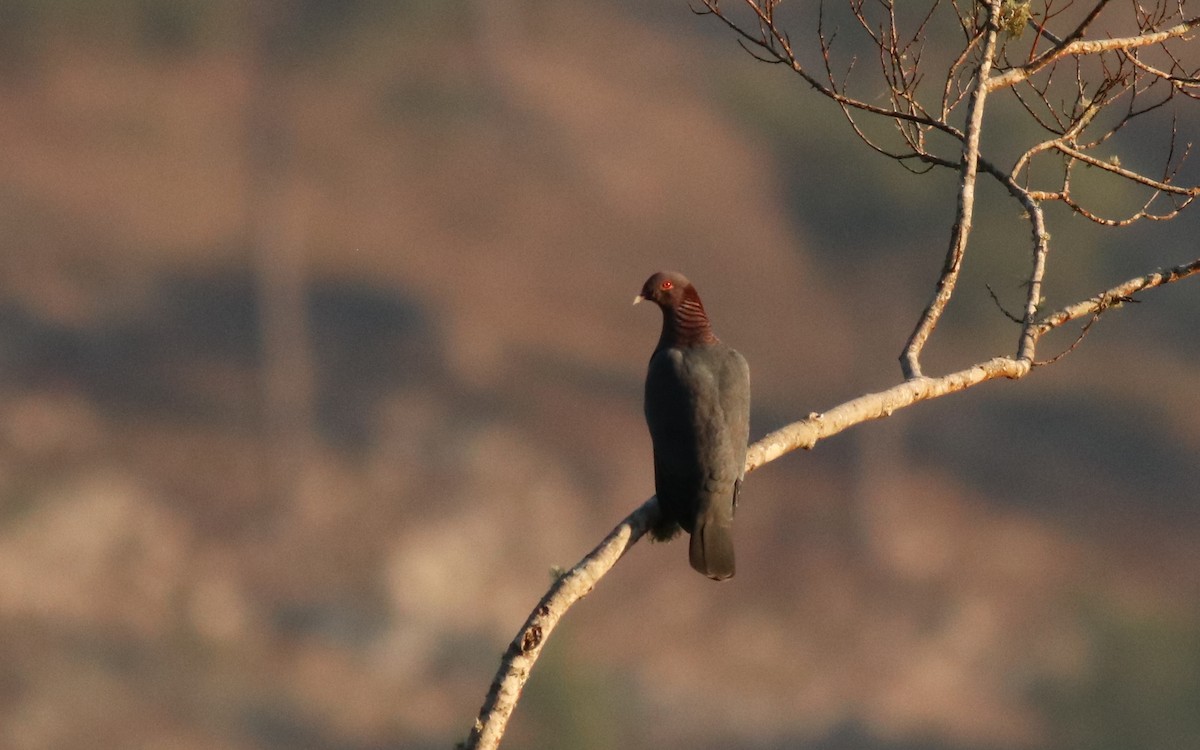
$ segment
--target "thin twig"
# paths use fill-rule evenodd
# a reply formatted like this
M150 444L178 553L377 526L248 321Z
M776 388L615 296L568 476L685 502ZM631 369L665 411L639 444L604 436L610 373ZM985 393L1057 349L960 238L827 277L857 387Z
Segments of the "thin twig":
M1112 163L1089 155L1073 148L1061 140L1057 140L1052 143L1054 148L1073 158L1095 167L1162 192L1175 194L1187 197L1200 195L1200 186L1187 188L1155 180Z
M985 284L985 287L988 292L991 299L1001 313L1011 321L1018 324L1022 323L1022 319L1014 315L1006 309L993 289L990 284Z
M1047 366L1057 362L1072 352L1080 345L1091 329L1105 311L1120 306L1125 303L1137 303L1141 301L1130 297L1116 297L1114 298L1102 298L1096 310L1082 328L1077 336L1070 346L1058 354L1048 360L1032 362L1034 367Z

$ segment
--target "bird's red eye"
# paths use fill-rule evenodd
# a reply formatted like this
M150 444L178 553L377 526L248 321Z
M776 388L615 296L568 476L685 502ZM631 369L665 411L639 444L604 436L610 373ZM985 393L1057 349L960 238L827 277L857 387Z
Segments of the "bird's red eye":
M664 280L660 285L660 289L664 291L671 289L673 286L673 282L669 280Z

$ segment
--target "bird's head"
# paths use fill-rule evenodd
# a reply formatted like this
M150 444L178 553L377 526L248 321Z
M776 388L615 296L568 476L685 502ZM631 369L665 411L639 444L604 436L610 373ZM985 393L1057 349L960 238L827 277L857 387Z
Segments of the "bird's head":
M694 286L680 272L657 272L645 282L639 295L635 298L634 303L646 300L654 302L661 309L663 317L663 327L659 342L659 348L666 346L692 346L716 343L717 339L713 333L702 303Z
M694 289L688 279L678 272L661 271L652 275L644 284L639 295L635 297L634 304L644 300L651 301L663 308L672 308L678 306L690 288L695 295Z

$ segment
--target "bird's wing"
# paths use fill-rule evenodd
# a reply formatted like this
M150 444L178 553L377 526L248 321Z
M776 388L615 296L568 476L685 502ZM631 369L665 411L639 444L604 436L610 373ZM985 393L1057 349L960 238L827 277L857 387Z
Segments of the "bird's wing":
M739 482L744 473L749 433L750 401L750 386L749 367L744 357L736 350L728 349L722 359L722 365L720 373L720 402L730 449L730 460L735 462Z

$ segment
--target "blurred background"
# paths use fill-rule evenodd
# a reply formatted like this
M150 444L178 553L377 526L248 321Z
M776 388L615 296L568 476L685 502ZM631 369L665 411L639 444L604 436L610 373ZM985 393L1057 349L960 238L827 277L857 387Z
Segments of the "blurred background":
M502 652L559 567L573 564L652 491L650 446L641 415L642 377L661 324L656 311L628 304L651 271L676 267L697 283L719 334L749 358L755 391L752 437L900 379L896 357L934 283L954 214L953 174L912 175L858 143L836 109L783 69L753 62L715 20L694 16L683 0L456 1L0 0L0 540L0 747L13 748L444 749L467 735ZM738 577L718 586L690 571L683 544L638 544L553 634L510 726L506 748L1145 749L1200 747L1200 337L1200 286L1188 279L1102 318L1076 352L1018 383L996 382L858 428L763 468L747 481L738 515ZM932 375L1015 350L1017 331L988 298L985 283L1017 310L1029 251L1018 207L984 184L975 243L956 296L923 361ZM1048 306L1079 300L1130 276L1196 257L1197 217L1110 231L1052 210ZM1164 110L1156 135L1112 149L1126 164L1158 164L1172 113L1187 141L1200 119L1185 108ZM1020 133L1014 102L995 99L995 129ZM1073 331L1045 339L1043 358L1068 348Z

